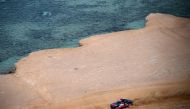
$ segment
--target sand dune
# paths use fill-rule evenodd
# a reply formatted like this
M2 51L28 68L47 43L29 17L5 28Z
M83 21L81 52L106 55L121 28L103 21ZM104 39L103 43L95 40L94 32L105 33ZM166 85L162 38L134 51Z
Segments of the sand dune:
M173 108L180 109L182 108L187 109L190 107L190 91L189 87L190 79L190 20L185 18L176 17L171 15L159 14L150 14L147 18L146 27L142 29L117 32L108 34L94 36L80 41L80 47L76 48L43 50L32 53L18 62L16 66L16 70L15 74L9 75L4 75L0 76L0 107L11 109L21 108L42 109L46 108L51 109L109 109L109 104L121 97L125 97L135 100L135 104L134 109L151 109L157 107L167 109Z
M130 107L133 109L145 109L143 108L149 109L153 109L159 107L165 109L171 109L169 108L176 109L181 109L181 107L186 107L186 109L188 109L190 105L189 106L190 98L190 88L187 88L188 84L181 84L183 83L187 83L183 81L183 82L163 84L145 85L139 86L135 88L126 88L114 90L104 91L85 95L85 96L73 99L61 104L58 104L50 105L46 107L47 109L52 108L63 109L109 109L109 104L114 101L120 98L121 97L127 97L133 100L134 100L134 106Z

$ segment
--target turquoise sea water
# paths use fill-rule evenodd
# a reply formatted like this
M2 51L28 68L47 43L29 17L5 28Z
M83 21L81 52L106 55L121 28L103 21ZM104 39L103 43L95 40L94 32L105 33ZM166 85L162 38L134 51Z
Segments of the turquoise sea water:
M135 29L143 27L145 22L145 17L150 13L167 13L179 16L190 17L190 0L0 0L0 73L8 73L9 71L14 69L14 64L17 60L31 52L34 51L50 48L70 47L74 47L78 46L78 40L95 34L99 34L124 30L131 29Z

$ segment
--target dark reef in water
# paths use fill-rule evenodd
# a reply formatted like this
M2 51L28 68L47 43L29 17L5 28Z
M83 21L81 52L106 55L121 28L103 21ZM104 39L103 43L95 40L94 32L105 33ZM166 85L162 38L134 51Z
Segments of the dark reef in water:
M13 66L9 67L9 68L4 70L4 71L1 70L0 74L10 74L15 73L16 69L16 66Z

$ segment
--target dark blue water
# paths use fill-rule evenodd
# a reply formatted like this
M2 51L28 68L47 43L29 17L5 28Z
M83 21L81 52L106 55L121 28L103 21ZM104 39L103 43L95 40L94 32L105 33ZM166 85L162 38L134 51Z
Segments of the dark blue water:
M100 34L110 32L139 28L143 27L145 22L145 18L149 13L153 13L157 12L173 14L174 15L186 17L190 17L190 0L0 0L0 73L7 73L9 70L14 68L13 65L20 57L24 56L33 51L50 48L69 47L74 47L78 46L78 41L82 38L90 36L96 34Z

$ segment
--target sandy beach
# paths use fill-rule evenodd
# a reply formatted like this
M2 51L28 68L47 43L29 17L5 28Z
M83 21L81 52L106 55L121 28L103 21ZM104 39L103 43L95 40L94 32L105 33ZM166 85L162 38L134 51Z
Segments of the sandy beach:
M3 109L82 109L109 109L109 104L117 100L122 97L131 99L135 101L135 105L131 109L155 109L155 107L159 109L190 109L190 86L189 88L190 78L190 19L177 17L171 15L155 13L147 16L147 22L144 28L136 30L130 30L94 36L79 41L81 46L76 48L52 49L37 51L22 59L16 64L16 71L14 74L6 75L0 75L0 107Z

